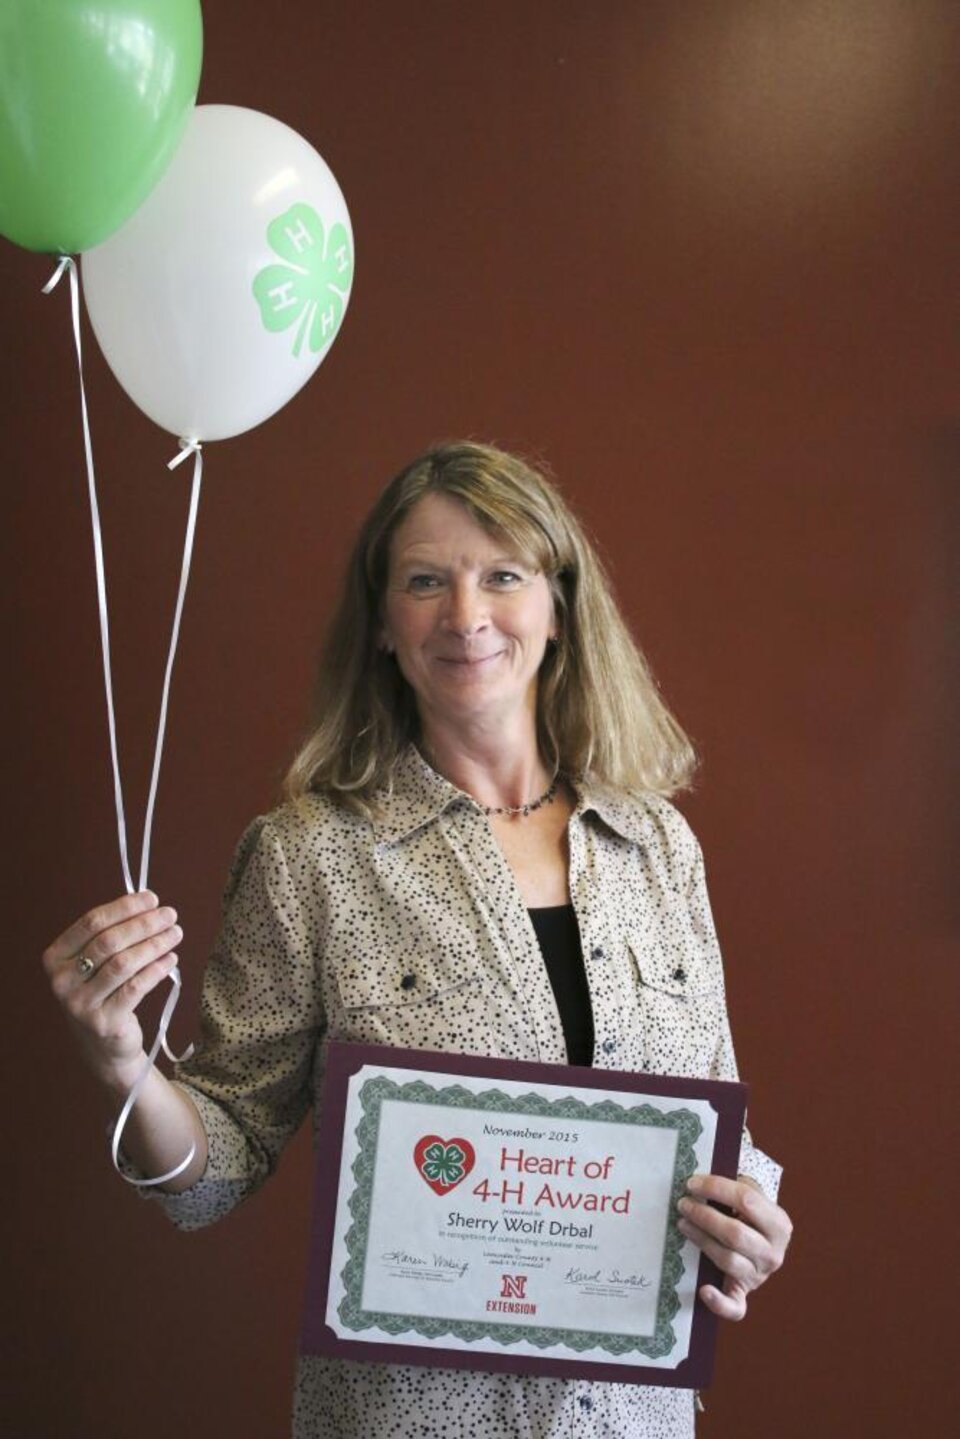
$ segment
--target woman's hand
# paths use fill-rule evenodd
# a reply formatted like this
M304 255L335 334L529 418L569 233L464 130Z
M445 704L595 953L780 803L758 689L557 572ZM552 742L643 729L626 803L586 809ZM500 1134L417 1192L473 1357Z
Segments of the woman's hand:
M702 1285L698 1294L709 1309L723 1319L740 1320L746 1315L748 1295L766 1281L782 1264L792 1233L792 1224L786 1212L762 1193L751 1181L741 1178L734 1180L712 1175L693 1175L686 1185L690 1196L679 1200L680 1217L677 1228L713 1260L725 1276L722 1291L712 1285ZM726 1206L733 1214L726 1214L712 1207L706 1200Z
M91 910L54 940L43 954L43 965L89 1067L109 1089L125 1093L135 1082L144 1059L143 1033L134 1011L146 995L158 986L178 962L174 949L182 937L174 909L159 906L156 895L144 890Z

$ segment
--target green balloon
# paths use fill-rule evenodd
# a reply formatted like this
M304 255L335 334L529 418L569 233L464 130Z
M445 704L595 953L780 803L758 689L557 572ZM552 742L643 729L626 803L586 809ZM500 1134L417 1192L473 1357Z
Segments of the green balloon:
M202 53L202 21L199 0L0 0L0 233L27 249L56 253L76 253L92 248L121 226L149 194L173 157L197 95Z

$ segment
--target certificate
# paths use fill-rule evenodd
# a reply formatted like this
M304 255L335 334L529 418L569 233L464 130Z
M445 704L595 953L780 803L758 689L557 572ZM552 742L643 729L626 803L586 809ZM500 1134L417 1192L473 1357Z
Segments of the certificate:
M676 1203L694 1171L735 1175L746 1099L744 1085L336 1043L329 1046L324 1105L320 1123L314 1219L301 1350L367 1361L464 1367L703 1388L709 1381L717 1322L696 1295L699 1283L719 1281L716 1269L678 1229Z

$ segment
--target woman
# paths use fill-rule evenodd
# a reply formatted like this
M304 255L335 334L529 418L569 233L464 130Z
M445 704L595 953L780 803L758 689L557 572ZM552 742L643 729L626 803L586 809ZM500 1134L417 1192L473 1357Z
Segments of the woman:
M321 666L314 729L289 771L286 806L251 826L241 843L228 888L223 929L204 982L203 1047L172 1084L154 1069L125 1131L127 1158L142 1174L166 1174L193 1148L192 1160L158 1197L176 1223L188 1229L223 1216L266 1177L320 1088L324 1037L629 1070L735 1079L720 963L696 840L665 797L688 779L693 755L624 627L590 543L554 489L523 461L488 447L462 442L431 451L398 475L376 503L360 534ZM303 1356L297 1381L296 1436L554 1436L565 1435L683 1436L693 1431L694 1398L689 1391L418 1367L355 1364ZM94 1072L119 1101L144 1063L136 1006L173 968L180 935L174 911L141 893L92 911L56 939L43 960ZM702 1301L722 1318L741 1319L748 1296L783 1260L791 1224L775 1201L780 1170L744 1136L738 1181L695 1175L679 1224L726 1275L722 1288L703 1286Z

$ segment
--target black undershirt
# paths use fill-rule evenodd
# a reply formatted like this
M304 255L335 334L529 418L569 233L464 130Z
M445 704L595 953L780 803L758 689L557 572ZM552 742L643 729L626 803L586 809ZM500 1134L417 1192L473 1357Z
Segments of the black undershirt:
M576 915L572 904L528 910L546 966L558 1008L570 1064L588 1066L592 1064L594 1044L593 1016Z

